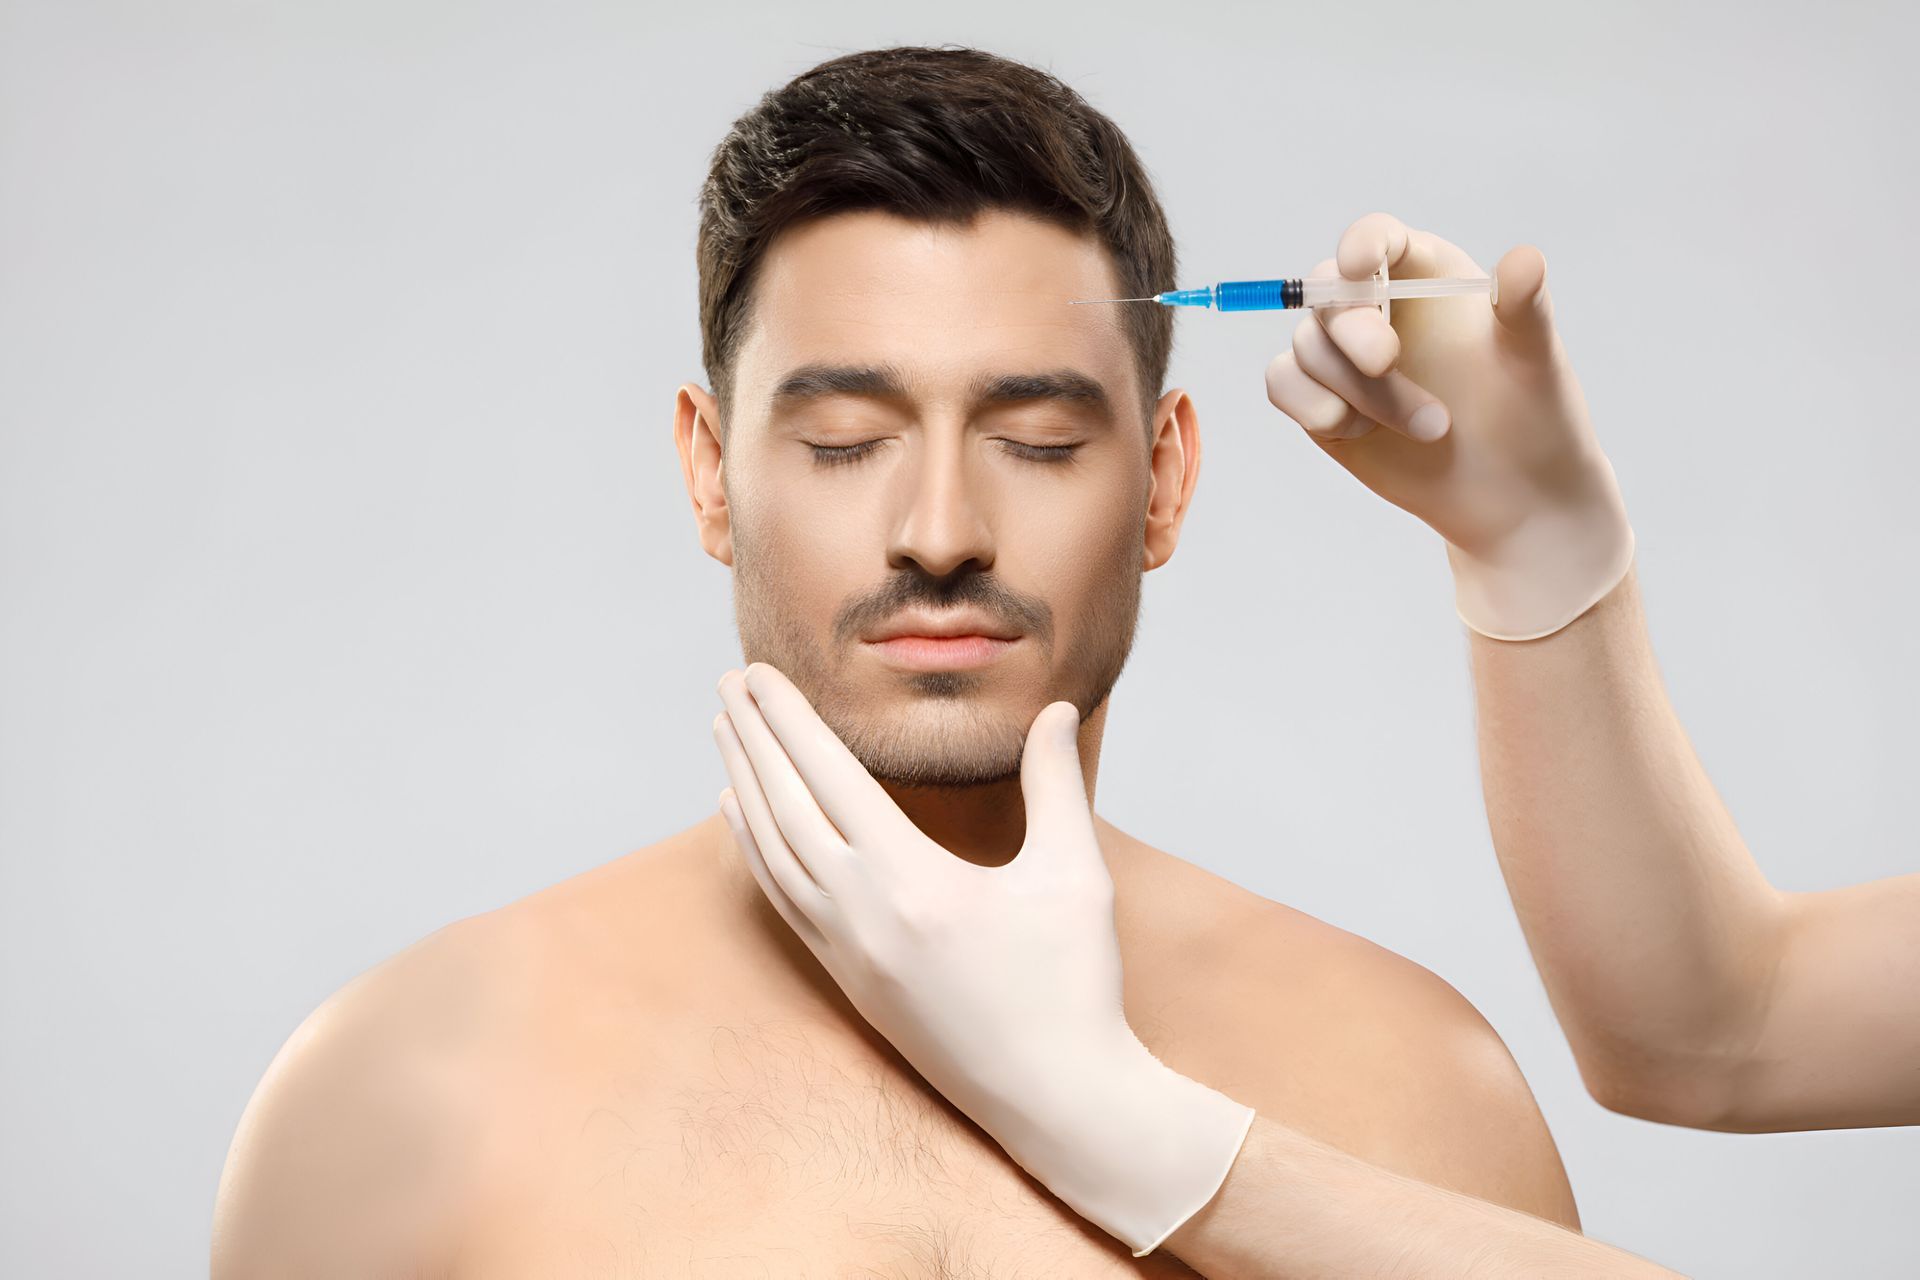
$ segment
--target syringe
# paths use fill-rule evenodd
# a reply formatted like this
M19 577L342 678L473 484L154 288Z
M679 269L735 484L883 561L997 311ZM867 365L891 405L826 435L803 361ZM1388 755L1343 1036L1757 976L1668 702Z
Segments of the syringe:
M1174 290L1142 298L1078 300L1070 304L1157 302L1163 305L1208 307L1223 311L1267 310L1313 308L1337 305L1378 305L1401 299L1487 294L1497 299L1494 277L1460 278L1411 278L1388 281L1384 268L1371 279L1358 281L1336 276L1224 282L1198 289Z

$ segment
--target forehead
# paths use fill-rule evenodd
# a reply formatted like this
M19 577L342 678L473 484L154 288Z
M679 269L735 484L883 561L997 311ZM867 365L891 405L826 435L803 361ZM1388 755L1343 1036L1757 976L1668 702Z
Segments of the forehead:
M1072 299L1114 297L1117 281L1110 257L1098 240L1028 216L991 209L967 226L936 226L873 211L835 215L802 224L777 237L759 266L748 325L735 372L742 401L765 401L775 380L794 366L817 363L891 364L909 372L916 387L934 394L978 376L1071 368L1098 379L1116 404L1131 394L1136 380L1119 307L1069 306Z

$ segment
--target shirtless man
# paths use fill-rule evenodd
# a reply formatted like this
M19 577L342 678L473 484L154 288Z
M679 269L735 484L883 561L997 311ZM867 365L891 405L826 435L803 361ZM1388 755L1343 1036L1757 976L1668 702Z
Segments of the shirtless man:
M888 50L835 59L761 101L718 148L701 204L701 317L712 392L687 384L676 396L675 434L703 548L732 569L744 656L779 666L919 827L956 857L995 867L1015 856L1024 833L1018 763L1026 726L1055 698L1081 708L1080 756L1092 791L1109 699L1132 642L1142 574L1170 559L1198 475L1200 436L1192 399L1161 387L1172 339L1164 309L1070 308L1065 299L1137 295L1173 284L1173 244L1144 173L1120 132L1050 75L969 50ZM767 901L718 813L666 840L500 909L454 923L352 981L306 1019L268 1069L237 1131L214 1211L214 1278L747 1276L1196 1274L1166 1253L1137 1260L1028 1177L875 1033ZM1578 1218L1555 1148L1524 1081L1496 1034L1454 989L1414 964L1095 822L1113 879L1128 1023L1161 1061L1296 1129L1384 1168L1576 1227ZM975 641L913 641L944 629L976 632Z

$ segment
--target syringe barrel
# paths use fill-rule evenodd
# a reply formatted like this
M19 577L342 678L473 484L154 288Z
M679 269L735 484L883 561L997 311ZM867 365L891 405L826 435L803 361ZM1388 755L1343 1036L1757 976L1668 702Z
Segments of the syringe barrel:
M1381 282L1374 280L1356 281L1337 276L1311 278L1305 282L1306 301L1308 306L1322 306L1336 303L1377 304L1387 295Z
M1213 286L1215 308L1220 311L1271 310L1299 308L1303 303L1302 281L1298 279L1277 279L1271 280L1221 282Z

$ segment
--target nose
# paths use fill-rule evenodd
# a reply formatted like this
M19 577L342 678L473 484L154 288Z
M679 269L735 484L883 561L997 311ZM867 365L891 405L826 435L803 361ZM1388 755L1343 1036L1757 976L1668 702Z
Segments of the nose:
M989 505L993 498L969 453L972 442L964 432L924 432L914 462L902 471L904 482L888 551L889 566L899 570L915 564L928 575L944 578L971 562L977 571L992 569L994 552Z

